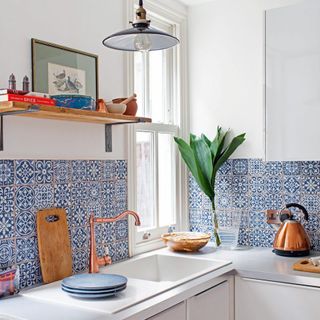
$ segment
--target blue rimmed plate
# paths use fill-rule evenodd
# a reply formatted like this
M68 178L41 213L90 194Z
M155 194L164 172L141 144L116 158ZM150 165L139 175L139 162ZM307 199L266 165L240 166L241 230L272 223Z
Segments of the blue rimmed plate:
M112 289L117 288L123 286L127 284L127 278L123 276L114 274L80 274L78 275L74 275L70 277L63 279L62 285L71 289L84 290L97 290Z
M111 297L124 290L115 290L112 292L95 294L85 293L76 293L65 290L67 289L62 288L62 290L70 295L70 296L78 298L91 299L96 299L108 297Z
M91 290L78 289L74 289L66 286L62 284L61 286L62 290L70 293L83 294L98 294L111 293L117 291L121 291L125 289L127 285L125 283L125 285L110 289Z

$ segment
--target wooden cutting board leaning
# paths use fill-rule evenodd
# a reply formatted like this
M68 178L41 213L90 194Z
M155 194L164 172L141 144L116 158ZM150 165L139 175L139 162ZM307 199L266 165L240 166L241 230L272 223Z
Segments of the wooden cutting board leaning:
M40 210L37 214L37 231L39 252L41 271L44 284L45 283L50 283L72 275L72 255L65 209L51 208L53 209L48 209Z

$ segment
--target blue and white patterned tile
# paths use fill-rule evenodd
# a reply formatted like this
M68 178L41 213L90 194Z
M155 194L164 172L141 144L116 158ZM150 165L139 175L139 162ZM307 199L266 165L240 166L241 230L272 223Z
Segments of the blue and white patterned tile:
M127 184L125 180L117 180L115 183L115 193L116 201L119 202L123 201L126 202L127 200Z
M61 208L68 207L71 205L71 198L70 185L68 184L58 184L54 186L54 202L56 206Z
M212 209L203 209L201 212L201 223L205 225L212 225ZM218 210L215 211L218 212Z
M320 204L319 197L318 195L303 195L301 199L301 203L306 209L309 213L315 213L319 214L319 208Z
M33 184L35 180L35 172L34 161L32 160L16 160L15 163L15 183L18 184Z
M268 226L266 221L266 217L264 212L260 211L261 212L250 212L249 217L249 228L265 228Z
M284 203L300 203L301 201L301 194L297 192L298 193L293 193L289 194L285 193L284 196Z
M88 214L92 214L93 213L95 217L101 217L102 215L102 209L103 207L100 202L93 200L91 200L87 202L85 208L86 212L88 212Z
M232 161L232 171L234 175L247 175L248 173L248 159L235 159L233 160Z
M304 222L304 226L308 232L318 232L320 229L320 218L318 214L313 213L309 214L309 220Z
M0 187L0 212L9 213L13 212L14 210L14 198L15 194L14 191L14 187L10 186L5 186L7 187Z
M96 160L90 160L86 162L86 180L89 181L99 181L102 179L103 173L102 161Z
M222 176L222 175L218 177L217 178L215 185L215 192L218 193L222 193L231 192L232 190L232 178L229 176Z
M71 184L71 200L72 204L78 204L81 202L87 201L88 199L88 187L87 183L83 182L79 183L75 183Z
M100 246L100 247L107 243L111 243L116 241L116 230L115 223L106 223L102 224L96 224L95 227L95 231L97 247Z
M0 160L0 184L1 186L6 185L12 185L14 182L14 162L11 160Z
M127 162L124 160L116 160L115 163L115 178L118 180L125 180L127 177Z
M285 192L293 194L294 193L300 192L300 177L285 176L284 181L284 188Z
M200 223L201 223L202 215L202 209L190 209L189 212L189 223L193 225Z
M218 173L220 175L230 175L232 172L232 160L229 160L227 161L219 168Z
M71 182L71 161L65 160L55 160L57 161L53 161L54 178L54 182L58 184Z
M51 208L54 204L54 189L52 185L48 184L39 184L34 187L35 195L35 207L38 209Z
M301 163L297 161L285 161L283 164L283 171L284 175L289 176L296 175L300 175L301 171Z
M21 186L17 188L15 196L15 200L16 200L15 204L17 208L18 209L24 211L30 210L34 205L35 203L35 192L32 186Z
M51 160L40 160L35 162L35 177L36 183L47 184L52 183L53 179L53 164Z
M104 161L103 162L103 179L105 180L109 180L114 179L115 175L115 161L110 160L106 160Z
M303 192L307 194L315 194L319 192L320 192L320 176L304 176L301 181L302 187Z
M247 193L249 188L248 177L246 176L234 176L232 179L232 192L238 194L243 194Z
M249 168L248 171L250 175L263 175L265 168L265 163L260 159L249 159L249 163L248 164Z
M116 248L115 246L116 252L116 253L114 261L120 261L126 259L128 259L129 255L129 248L128 241L126 240L124 241L116 242Z
M202 206L202 194L198 191L200 190L195 189L191 189L189 192L189 208L201 208Z
M3 212L0 215L0 239L5 239L14 237L14 217L13 213Z
M301 171L303 175L313 176L316 175L320 175L320 161L305 161L301 162Z
M76 160L72 161L72 181L75 182L80 182L85 181L87 177L86 174L86 161L82 160Z
M271 162L267 162L265 166L265 175L269 176L273 176L280 175L282 174L283 167L282 169L282 163L278 161L269 161Z
M266 195L259 193L255 193L253 194L252 194L249 201L250 201L250 206L252 210L257 210L257 211L266 209L265 203L266 197Z
M107 210L111 210L115 205L115 197L116 199L115 192L115 185L113 181L109 181L107 182L103 182L102 185L102 204L105 208Z
M42 279L41 274L40 264L39 260L35 260L33 261L29 261L18 264L20 276L20 288L22 289L28 287L33 286L39 283L41 283Z
M219 227L230 227L232 224L232 216L230 211L226 210L217 210L217 216ZM207 224L208 225L210 224L209 220ZM212 226L212 222L211 221L211 226ZM206 224L205 222L204 224Z
M233 207L235 208L244 209L248 208L249 203L248 199L249 200L247 196L242 194L234 194L233 199Z
M250 229L246 228L240 228L239 233L238 240L238 244L242 246L250 246Z
M101 183L93 182L91 182L86 184L87 190L88 200L91 201L99 201L102 197L102 187Z
M73 250L88 250L89 248L89 227L79 227L81 228L76 228L71 230L71 233L72 237L71 242Z
M263 177L259 176L251 176L253 177L249 178L250 184L250 188L253 193L261 193L265 191L265 181Z
M78 204L73 205L68 216L67 215L68 221L69 223L72 228L77 227L79 227L85 225L89 223L89 214L83 204L80 203Z
M232 207L232 197L228 194L221 194L217 199L216 203L217 205L217 209L229 208Z
M31 237L29 238L17 238L16 241L16 262L19 263L26 261L34 260L38 259L38 245L37 238L35 237Z
M272 247L273 242L275 234L275 230L274 230L270 228L266 229L256 228L254 229L252 229L250 233L250 242L253 246L260 247Z
M128 221L127 219L125 220L121 220L117 221L115 225L116 238L117 242L119 240L128 239Z
M282 182L281 178L277 177L278 176L272 177L273 176L268 176L266 177L265 178L265 189L267 193L274 194L278 194L282 189Z
M0 269L4 269L11 266L15 263L15 250L14 241L11 239L7 239L1 240L0 238Z
M17 236L24 237L34 235L36 231L36 221L35 214L31 211L17 211L16 214L15 231Z
M278 210L284 207L284 202L281 195L279 194L267 194L265 198L265 208L263 209L271 209Z
M77 250L72 252L73 260L73 273L80 273L88 270L89 266L89 254L88 250Z

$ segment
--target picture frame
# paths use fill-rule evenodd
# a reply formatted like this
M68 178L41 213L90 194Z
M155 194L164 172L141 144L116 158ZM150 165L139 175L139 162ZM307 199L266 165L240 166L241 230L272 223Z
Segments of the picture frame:
M32 38L31 41L32 55L32 91L46 93L53 95L59 94L80 95L90 96L97 101L99 97L98 82L98 56L93 54L52 43Z

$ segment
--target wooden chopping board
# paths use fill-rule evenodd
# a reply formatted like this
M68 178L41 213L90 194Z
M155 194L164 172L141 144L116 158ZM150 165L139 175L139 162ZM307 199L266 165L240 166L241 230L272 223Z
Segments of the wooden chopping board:
M54 209L48 209L40 210L37 214L37 230L39 253L42 277L44 283L50 283L72 275L72 256L65 209L52 208Z
M300 260L296 263L293 266L293 270L298 271L309 272L316 273L320 273L320 266L315 266L307 259L304 259Z

